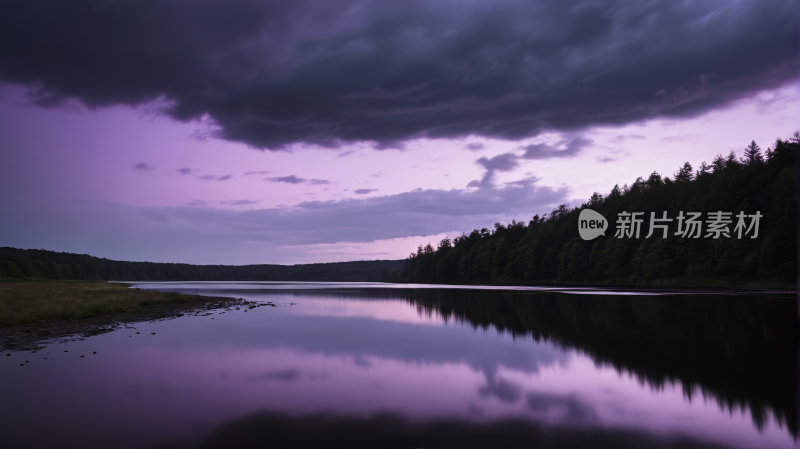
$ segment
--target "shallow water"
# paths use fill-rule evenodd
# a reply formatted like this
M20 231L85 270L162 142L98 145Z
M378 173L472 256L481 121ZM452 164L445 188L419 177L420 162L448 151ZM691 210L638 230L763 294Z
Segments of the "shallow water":
M4 447L228 447L232 445L260 447L714 447L769 448L794 447L797 430L796 355L796 296L777 294L721 294L680 291L640 292L584 289L464 288L375 284L273 283L158 283L134 287L242 298L275 303L275 307L215 311L211 316L189 316L144 323L82 340L53 342L37 352L13 352L0 358Z

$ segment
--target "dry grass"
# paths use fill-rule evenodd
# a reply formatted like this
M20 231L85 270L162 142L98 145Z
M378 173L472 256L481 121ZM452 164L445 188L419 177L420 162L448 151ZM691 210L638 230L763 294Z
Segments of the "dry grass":
M98 281L94 282L80 281L35 281L31 282L0 282L0 327L4 327L36 323L45 320L71 320L139 311L151 306L166 304L177 304L208 300L208 298L190 295L130 289L127 284L114 284Z

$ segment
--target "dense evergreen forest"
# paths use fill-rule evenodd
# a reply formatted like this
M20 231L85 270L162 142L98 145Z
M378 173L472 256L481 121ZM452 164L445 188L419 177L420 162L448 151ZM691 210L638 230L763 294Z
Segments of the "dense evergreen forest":
M779 139L764 152L754 141L746 147L740 159L733 151L728 156L717 155L710 164L701 163L696 172L688 162L670 178L654 172L646 179L640 177L631 185L615 186L607 196L596 193L579 207L572 208L562 205L542 217L536 216L528 223L513 221L507 225L496 223L493 230L483 229L439 242L436 248L431 245L421 246L408 257L403 276L405 282L430 283L612 284L794 287L797 273L797 219L795 207L795 159L800 149L800 137L796 132L792 139ZM606 234L590 241L579 238L579 214L587 208L602 214L608 221ZM701 212L701 235L697 238L677 235L679 225L687 225L678 221L679 213ZM627 231L615 237L623 212L643 212L640 236ZM709 219L717 211L729 213L728 235L708 236L713 227ZM663 238L665 230L659 228L648 238L651 212L661 219L664 211L671 222L657 222L667 226L667 238ZM744 212L747 227L737 230L739 212ZM751 225L757 212L760 216L757 238Z
M251 265L237 266L115 261L91 256L42 250L30 250L2 247L0 251L0 278L59 279L93 280L144 281L337 281L364 282L398 282L405 260L386 260L290 265Z

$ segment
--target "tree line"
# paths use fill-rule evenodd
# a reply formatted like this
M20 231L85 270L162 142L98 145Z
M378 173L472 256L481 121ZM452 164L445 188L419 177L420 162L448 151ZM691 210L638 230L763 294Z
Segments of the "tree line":
M430 244L420 247L408 257L402 277L405 282L426 283L620 284L663 285L711 285L794 286L797 272L797 218L795 210L795 159L800 149L800 135L796 134L788 140L779 139L764 152L754 141L746 147L740 159L732 150L727 156L717 155L709 165L704 160L696 171L688 161L670 178L654 172L647 178L638 177L631 185L615 186L607 196L595 193L579 207L570 208L563 204L543 216L536 215L528 222L495 223L493 230L484 228L441 240L435 248ZM687 238L678 236L677 214L688 211L701 212L704 220L709 212L732 212L733 224L728 227L733 231L738 213L752 214L761 213L758 238L732 236L717 238ZM578 234L580 212L587 207L600 213L609 221L609 228L605 235L589 241L582 240ZM615 238L615 220L621 212L644 212L645 221L640 238ZM645 239L650 211L661 217L664 211L674 220L668 224L666 239L660 231Z
M400 280L400 274L405 264L405 260L385 260L289 265L246 265L240 266L116 261L87 255L41 250L0 247L0 278L27 279L102 280L135 281L302 281L359 282L396 282Z

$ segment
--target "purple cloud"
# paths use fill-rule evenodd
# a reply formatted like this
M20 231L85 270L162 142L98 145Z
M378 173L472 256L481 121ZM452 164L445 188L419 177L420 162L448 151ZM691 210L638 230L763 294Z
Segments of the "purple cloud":
M368 194L376 191L380 189L358 189L354 191L354 193L359 194Z
M180 2L167 7L160 2L115 2L112 7L96 8L94 2L6 0L0 42L17 42L13 50L0 54L0 81L31 87L30 98L40 106L53 106L73 98L91 107L139 105L159 96L171 100L162 112L183 122L206 117L215 127L207 134L259 148L278 150L299 142L335 148L347 143L371 142L376 149L402 149L405 141L416 138L456 138L477 135L514 141L535 136L546 130L569 131L600 125L620 125L660 117L693 117L797 80L797 19L789 1L743 1L713 0L701 2L595 0L591 2L526 2L503 0L451 4L420 1L387 3L344 0L330 2L276 1ZM131 76L131 68L148 67L147 76Z
M141 162L134 165L134 169L145 171L149 170L153 170L156 168L155 167L143 162Z
M313 185L325 185L330 184L332 183L328 180L318 179L312 179L308 181L308 184Z
M569 158L577 156L586 147L592 144L592 141L581 136L577 136L560 141L558 145L554 146L546 144L532 144L524 147L525 153L520 157L524 159L539 159L562 158ZM558 148L563 146L563 150Z
M486 169L486 172L481 180L474 180L468 183L467 187L489 188L494 186L495 174L497 171L504 172L510 171L518 166L517 156L512 153L506 153L490 158L482 157L475 162Z
M230 201L220 201L219 204L226 205L250 205L258 203L260 201L242 200L234 200Z
M517 156L511 153L506 153L490 158L483 157L475 161L488 170L497 171L508 171L512 170L518 166Z
M193 172L193 170L189 168L183 168L176 170L179 174L180 173L185 176Z
M263 178L266 180L272 182L276 182L292 184L297 184L304 183L306 180L303 178L298 177L294 175L282 177Z

